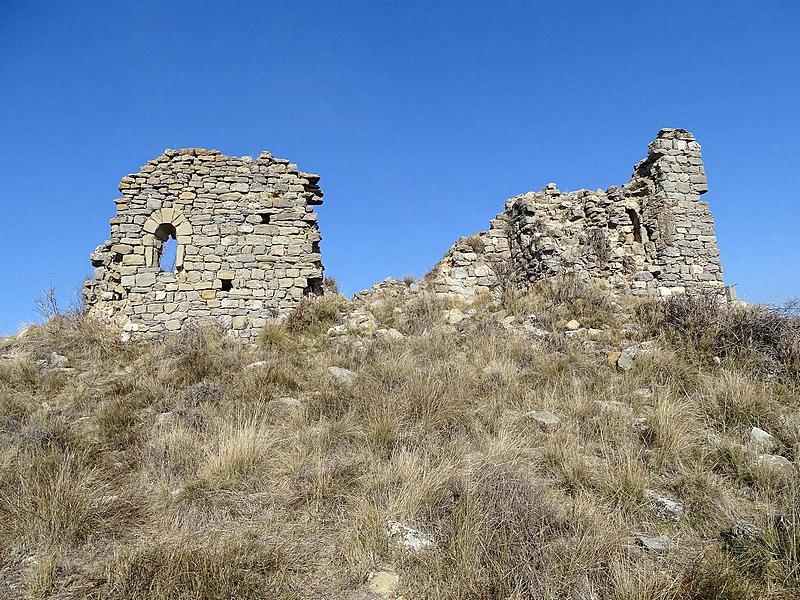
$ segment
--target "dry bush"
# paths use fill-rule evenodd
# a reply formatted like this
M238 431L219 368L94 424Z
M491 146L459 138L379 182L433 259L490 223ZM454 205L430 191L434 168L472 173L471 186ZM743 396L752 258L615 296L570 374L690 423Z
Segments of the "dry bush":
M285 321L285 328L291 333L296 334L317 335L323 333L336 322L347 306L347 301L342 295L332 293L321 296L307 296L301 300Z
M536 286L537 292L545 297L556 307L563 307L567 312L566 316L577 319L583 326L600 326L614 322L615 313L609 292L600 289L592 283L583 280L575 274L571 274L545 279Z
M340 291L338 283L336 279L332 277L328 276L324 278L323 287L325 294L330 294L339 295Z
M52 351L83 362L96 361L109 361L129 358L137 353L139 345L122 343L117 330L86 315L69 312L65 314L55 316L43 324L31 326L24 337L17 341L19 347L32 353L38 358L47 358Z
M201 382L205 380L220 381L228 380L242 369L245 363L244 350L241 343L226 334L220 326L195 325L186 328L179 332L166 337L162 344L155 346L157 351L153 357L159 364L159 380L179 388L184 388Z
M441 323L443 311L449 309L452 305L452 301L446 298L436 295L428 293L420 293L407 302L405 307L406 321L404 330L413 335L419 335L431 330L438 324Z
M800 321L791 305L781 308L758 305L744 305L724 303L717 296L686 294L671 297L663 302L644 303L639 307L638 314L639 320L651 334L664 333L670 341L690 351L703 362L710 363L713 358L728 359L749 368L760 375L776 375L785 379L797 380L800 369Z

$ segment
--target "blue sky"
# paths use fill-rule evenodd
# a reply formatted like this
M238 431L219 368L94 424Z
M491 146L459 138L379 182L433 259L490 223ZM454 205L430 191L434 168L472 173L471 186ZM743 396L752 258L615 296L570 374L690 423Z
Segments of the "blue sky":
M746 300L777 302L800 294L800 213L797 176L800 133L800 3L795 1L725 2L304 2L14 2L0 0L0 257L0 334L13 332L21 322L34 320L33 299L52 282L66 300L90 271L88 253L108 236L119 179L168 147L211 147L238 156L268 150L322 176L326 204L319 208L324 264L348 294L390 275L425 274L458 236L484 229L508 197L555 182L564 190L624 183L661 126L692 129L703 146L709 182L725 276Z

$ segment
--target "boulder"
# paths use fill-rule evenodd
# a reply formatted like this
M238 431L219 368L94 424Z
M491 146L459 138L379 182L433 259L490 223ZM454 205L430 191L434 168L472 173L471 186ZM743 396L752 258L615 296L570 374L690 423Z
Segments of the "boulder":
M57 369L63 369L68 367L69 361L67 357L56 352L52 352L49 359L49 363L52 368Z
M753 427L749 433L749 445L754 449L760 452L769 452L777 446L777 442L773 436L766 431L758 427Z
M370 592L380 598L391 598L395 593L399 585L399 576L396 572L386 569L376 571L370 572L367 578L367 587Z
M669 539L665 536L637 536L636 540L639 545L649 552L661 554L661 553L665 553L670 549L671 543Z
M794 471L793 463L781 455L767 454L759 454L753 462L751 466L752 466L758 469L762 469L768 472L784 475L792 475Z
M665 522L676 522L685 516L685 510L682 504L675 500L649 489L644 491L644 497L650 504L658 516Z
M526 416L536 422L541 427L546 430L552 429L560 423L560 417L550 411L544 410L539 411L531 411L525 414Z
M410 527L400 522L391 520L387 522L387 534L392 541L409 551L414 552L419 552L433 546L434 541L431 537L419 530Z
M335 367L329 367L328 370L332 378L338 383L342 385L349 386L355 382L358 376L356 372L343 368L333 366Z
M385 329L382 328L375 331L374 335L378 339L388 341L403 339L405 336L399 331L393 328Z

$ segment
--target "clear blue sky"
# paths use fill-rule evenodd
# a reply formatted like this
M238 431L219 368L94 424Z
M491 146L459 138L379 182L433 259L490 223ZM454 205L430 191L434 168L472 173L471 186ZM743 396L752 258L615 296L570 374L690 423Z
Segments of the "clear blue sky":
M105 2L0 0L0 334L13 332L20 322L34 320L33 298L53 282L65 299L90 271L88 253L108 236L119 179L168 147L212 147L229 154L254 155L264 148L321 175L326 204L319 209L326 269L349 294L389 275L424 274L459 236L483 229L508 197L555 182L564 190L624 183L660 127L684 127L696 133L703 149L725 275L748 301L779 301L800 294L800 210L798 194L800 127L800 4L797 0L738 2L485 2Z

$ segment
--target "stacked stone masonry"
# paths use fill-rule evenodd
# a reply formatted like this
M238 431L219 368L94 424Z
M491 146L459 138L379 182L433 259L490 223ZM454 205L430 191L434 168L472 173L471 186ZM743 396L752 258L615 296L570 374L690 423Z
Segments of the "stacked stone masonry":
M181 329L188 323L215 320L245 339L253 339L268 321L285 316L305 295L322 294L323 271L319 246L321 239L313 206L323 203L318 176L298 171L297 166L264 152L258 158L226 156L214 149L168 150L142 167L138 173L123 177L119 187L122 196L116 200L116 216L111 219L111 237L90 255L95 275L85 283L84 293L89 313L117 323L123 330L123 337L150 337ZM173 267L162 269L162 253L170 237L178 242Z
M494 293L512 284L524 289L542 279L558 275L571 274L617 293L667 295L678 293L710 293L724 298L724 287L712 216L707 203L700 200L707 187L700 146L692 134L682 129L663 129L649 146L647 157L636 165L630 183L606 190L562 192L553 184L538 192L531 192L509 199L503 212L491 221L489 230L459 240L426 277L426 285L438 293L471 298L482 292Z

